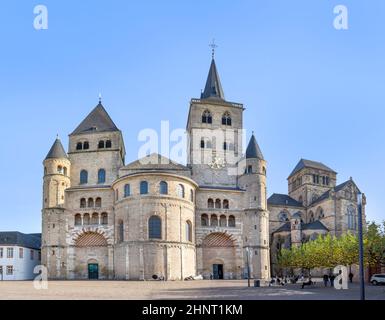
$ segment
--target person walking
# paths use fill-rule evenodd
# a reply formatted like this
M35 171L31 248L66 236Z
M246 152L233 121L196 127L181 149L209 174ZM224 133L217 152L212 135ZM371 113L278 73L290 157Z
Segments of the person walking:
M354 274L351 272L349 274L349 280L351 284L353 281Z
M334 286L335 275L333 274L332 273L329 277L331 283L331 287L335 287Z
M324 274L323 279L325 288L326 287L327 287L329 280L329 276L326 274Z

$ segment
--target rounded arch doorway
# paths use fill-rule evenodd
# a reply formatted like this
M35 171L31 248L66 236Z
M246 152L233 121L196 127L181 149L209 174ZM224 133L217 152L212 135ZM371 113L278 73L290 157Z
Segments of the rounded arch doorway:
M202 243L203 267L203 273L205 277L216 280L229 279L235 279L237 271L236 266L236 252L234 240L229 234L218 232L207 234Z

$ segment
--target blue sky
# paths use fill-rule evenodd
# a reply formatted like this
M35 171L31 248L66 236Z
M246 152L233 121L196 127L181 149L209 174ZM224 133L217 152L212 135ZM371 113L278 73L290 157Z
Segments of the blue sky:
M210 62L210 42L214 37L218 45L216 60L227 100L245 103L245 129L254 130L269 167L268 193L287 193L287 177L300 158L321 161L338 172L339 183L352 177L368 198L367 213L368 219L380 221L385 218L382 202L385 192L384 104L385 98L385 2L381 0L355 1L300 0L238 1L223 0L105 1L7 1L2 2L0 22L0 103L2 124L0 130L2 141L0 164L2 169L0 229L39 233L41 224L42 162L58 133L66 147L69 134L97 103L98 93L102 92L104 105L124 135L127 149L127 161L135 160L140 143L137 139L138 132L145 128L159 129L161 120L169 120L172 128L185 128L190 98L197 97L204 86ZM33 27L33 7L38 4L46 4L49 14L48 30L37 31ZM333 26L333 8L341 3L349 9L349 29L337 31Z

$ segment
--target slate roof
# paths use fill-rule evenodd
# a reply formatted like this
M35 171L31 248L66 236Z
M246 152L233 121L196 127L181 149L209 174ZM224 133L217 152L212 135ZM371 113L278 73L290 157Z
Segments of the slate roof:
M272 233L286 232L290 232L291 230L291 224L290 222L286 222L275 231Z
M190 169L185 166L175 162L163 156L156 153L151 154L151 155L144 157L129 164L122 168L122 170L138 170L136 169L145 170L176 170L185 171Z
M323 164L324 163L309 160L303 159L301 159L298 163L294 169L291 173L289 177L293 176L294 174L298 172L304 168L310 168L319 169L331 172L336 173L335 171Z
M302 230L321 230L330 231L327 228L321 221L317 220L311 223L303 224L302 225Z
M33 249L40 249L41 247L41 234L26 234L19 232L0 232L0 245L12 245Z
M269 205L279 205L286 206L303 207L303 205L299 202L289 196L284 194L280 194L274 193L273 195L269 197L267 201Z
M52 146L45 159L55 159L68 158L68 156L64 149L64 148L59 138L57 138Z
M329 231L326 227L321 221L318 220L311 223L301 223L301 229L304 230L322 230ZM286 222L275 231L272 233L289 232L291 231L291 224L290 222Z
M255 158L259 159L264 160L264 158L259 146L254 135L255 134L253 134L248 145L246 152L246 158Z
M218 99L225 100L224 92L221 83L218 71L217 70L216 64L214 59L212 59L212 60L209 72L206 83L205 88L201 95L201 99L205 99L214 98Z
M120 131L116 126L111 118L101 103L99 103L74 131L71 135L75 135L84 133L97 132L107 132Z

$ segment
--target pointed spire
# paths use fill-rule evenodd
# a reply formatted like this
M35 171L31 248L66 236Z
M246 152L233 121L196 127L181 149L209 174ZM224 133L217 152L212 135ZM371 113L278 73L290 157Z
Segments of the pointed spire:
M68 156L64 149L64 148L58 136L57 137L55 141L47 155L45 159L45 160L50 159L64 159L62 158L68 159Z
M71 135L86 133L97 132L105 132L120 131L116 126L111 118L99 100L99 103L74 131Z
M262 153L257 142L255 137L254 132L253 132L252 136L248 145L246 152L246 158L256 158L262 160L264 160L263 154Z
M201 99L207 99L211 98L225 100L225 98L220 79L217 69L215 61L215 50L218 46L215 44L215 40L214 39L211 45L210 43L210 47L212 48L212 60L210 68L205 87L204 91L201 94Z

